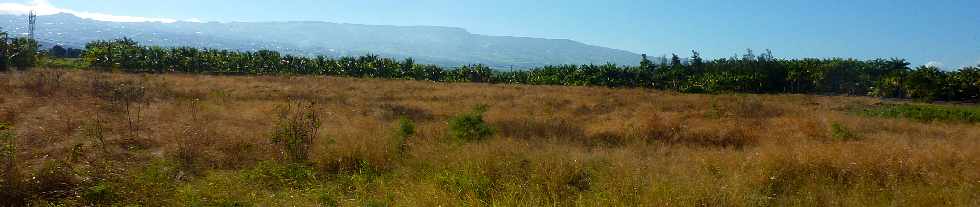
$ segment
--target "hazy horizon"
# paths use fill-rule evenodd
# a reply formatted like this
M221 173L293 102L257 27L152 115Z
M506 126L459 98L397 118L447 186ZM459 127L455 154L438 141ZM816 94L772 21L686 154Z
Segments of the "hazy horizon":
M85 18L108 21L142 21L243 22L314 21L374 25L459 27L475 34L572 40L589 44L656 56L673 53L688 57L689 50L699 50L707 58L729 57L748 48L757 50L772 49L777 57L793 58L816 57L905 58L916 65L933 65L948 69L980 64L980 29L974 25L980 21L980 14L972 12L980 8L980 2L966 1L921 2L917 1L864 1L860 2L828 1L820 3L801 1L757 1L750 4L719 1L700 1L672 4L668 2L592 1L495 1L491 2L434 0L407 2L385 0L377 1L332 1L328 2L299 0L274 2L256 1L211 1L203 2L180 0L162 2L109 0L94 2L88 1L37 0L33 1L0 1L0 14L21 14L31 9L38 10L42 15L64 12Z

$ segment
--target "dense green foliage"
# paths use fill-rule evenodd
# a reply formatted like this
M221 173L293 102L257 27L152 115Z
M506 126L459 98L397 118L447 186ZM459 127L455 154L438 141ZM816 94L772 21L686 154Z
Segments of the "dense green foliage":
M0 71L6 71L9 66L8 59L8 55L9 51L8 50L7 33L0 31Z
M860 114L868 116L899 118L906 118L921 121L943 121L966 122L975 123L980 121L980 108L976 107L958 106L927 105L915 104L896 104L894 105L884 105L860 111Z
M50 57L59 58L80 58L82 54L84 51L80 49L70 48L66 48L60 45L56 45L51 48L47 50L47 52Z
M417 64L411 59L402 61L374 56L332 58L283 55L274 51L241 52L209 49L145 47L130 39L98 41L87 45L84 58L91 66L133 72L175 72L221 74L300 74L458 82L499 83L551 85L625 87L646 87L696 93L740 92L757 93L807 93L861 95L928 100L977 101L980 90L980 71L976 66L950 72L930 67L909 68L909 63L901 59L877 59L864 61L852 59L803 59L793 60L777 59L769 52L757 56L750 49L744 56L705 61L696 51L686 65L676 54L669 63L654 63L643 56L640 66L594 65L567 65L549 66L523 71L496 71L482 65L473 65L450 69L444 69L433 65Z
M7 33L0 31L0 71L4 71L11 67L15 67L22 70L33 67L37 64L38 58L37 52L38 44L36 41L26 38L9 38Z

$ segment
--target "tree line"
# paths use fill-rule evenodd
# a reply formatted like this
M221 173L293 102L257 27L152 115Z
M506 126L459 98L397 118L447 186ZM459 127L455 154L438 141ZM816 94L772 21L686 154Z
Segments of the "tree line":
M420 80L442 82L464 82L544 85L627 87L651 88L692 93L790 93L856 95L924 100L962 101L975 102L980 101L980 65L949 71L927 66L912 68L905 59L878 59L864 60L837 58L779 59L768 50L760 54L748 49L743 55L705 61L696 50L686 61L675 54L668 61L653 62L644 54L638 66L600 65L556 65L516 71L497 71L483 65L468 65L455 68L445 68L434 65L417 63L412 59L399 60L372 55L334 58L321 56L309 57L286 55L271 50L237 51L183 47L167 48L155 46L144 46L130 39L125 38L109 41L95 41L87 44L82 55L83 60L94 68L143 73L165 73L170 72L239 75L320 75L371 78Z
M56 45L46 51L48 56L55 58L80 58L85 50L73 48L67 48L63 46L59 45Z

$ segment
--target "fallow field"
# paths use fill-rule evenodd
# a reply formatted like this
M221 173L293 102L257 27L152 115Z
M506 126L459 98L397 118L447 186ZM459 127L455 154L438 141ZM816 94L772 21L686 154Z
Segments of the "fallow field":
M3 149L0 203L12 206L117 206L133 205L142 206L980 206L980 129L977 106L898 103L874 98L806 95L688 94L642 89L474 84L340 78L316 76L221 76L162 74L135 74L37 69L29 71L0 73L0 136ZM926 114L907 112L925 108Z

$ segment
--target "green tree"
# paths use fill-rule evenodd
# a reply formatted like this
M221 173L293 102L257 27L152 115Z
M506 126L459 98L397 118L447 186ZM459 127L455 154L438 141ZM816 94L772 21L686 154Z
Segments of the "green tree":
M107 41L94 41L86 44L85 51L82 55L83 60L93 67L98 68L109 68L113 65L111 55L111 43Z
M654 69L654 65L652 61L650 60L646 54L642 54L641 57L640 67L645 70L652 70Z
M673 67L683 66L682 62L680 58L677 54L672 54L672 56L670 64Z
M973 67L966 67L955 72L950 73L947 78L947 81L952 94L952 99L962 101L980 101L980 65Z
M662 73L662 79L666 80L665 82L669 84L668 87L673 90L682 90L682 84L685 82L687 77L685 65L682 62L679 56L675 54L672 54L670 64L668 69Z
M905 87L906 93L911 98L918 100L934 100L944 96L944 90L945 73L936 67L920 66L910 73L909 74L906 80Z
M7 33L0 30L0 71L5 71L8 69L9 65L9 55L10 51L9 46Z
M67 49L66 49L60 45L56 45L49 49L49 54L53 57L59 58L63 58L67 57L67 53L68 53Z
M700 54L700 53L695 50L692 50L692 56L690 62L690 69L695 73L700 73L704 71L704 61Z
M29 68L34 67L37 63L38 43L34 40L27 38L14 38L9 46L13 50L10 54L10 61L11 65L15 67L19 70L25 70Z

